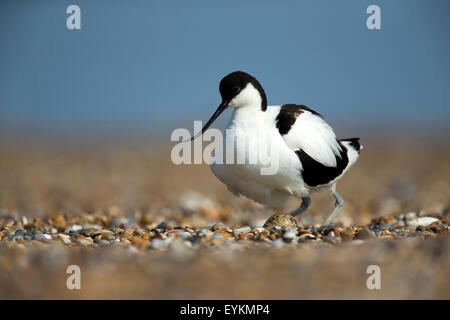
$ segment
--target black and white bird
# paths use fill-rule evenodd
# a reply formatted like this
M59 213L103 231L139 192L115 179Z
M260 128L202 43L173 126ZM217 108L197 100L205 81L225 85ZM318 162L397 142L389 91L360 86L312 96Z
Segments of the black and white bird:
M210 167L215 176L226 185L233 194L242 195L262 204L279 209L291 196L302 200L301 206L290 214L294 217L306 210L310 204L310 194L314 192L329 192L336 198L335 209L323 223L328 225L339 213L345 201L336 191L336 183L356 161L362 148L359 142L359 138L337 139L333 129L328 125L320 114L303 105L287 104L280 106L267 106L266 94L261 85L253 76L241 71L237 71L227 75L221 80L219 88L222 100L217 110L199 133L192 137L191 141L201 135L226 108L234 108L232 117L226 129L238 137L243 137L248 141L255 141L265 139L277 156L278 164L277 173L270 175L262 175L259 170L261 163L230 164L213 162ZM231 135L227 135L223 144L232 143L235 154L244 156L248 161L248 150L233 141L227 141Z

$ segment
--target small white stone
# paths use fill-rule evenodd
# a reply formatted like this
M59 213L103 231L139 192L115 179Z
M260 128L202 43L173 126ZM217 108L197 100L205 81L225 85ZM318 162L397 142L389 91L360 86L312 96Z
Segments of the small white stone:
M80 238L78 239L77 240L77 241L80 245L87 246L92 244L93 242L93 240L89 238Z
M70 244L71 242L71 240L69 236L61 235L63 234L58 234L58 236L64 244Z
M66 233L68 233L72 231L72 232L76 232L81 230L84 228L80 225L72 225L68 227L65 230Z
M178 234L182 239L187 240L185 239L189 239L193 236L188 232L187 232L181 231L183 232L179 232Z
M247 226L245 227L238 228L233 231L233 234L236 235L243 233L249 233L251 230L251 228Z
M51 235L47 234L35 234L34 237L36 240L43 241L47 241L52 240L52 239Z
M428 226L433 223L440 220L437 219L432 217L421 217L411 220L407 221L407 226L414 227L422 226L424 227Z
M316 237L312 234L310 234L306 233L308 234L304 234L299 237L299 241L300 240L315 239Z
M94 229L99 230L104 229L101 226L93 224L87 224L83 226L83 229Z
M289 229L291 230L288 230L284 233L283 238L287 240L290 240L294 239L297 235L297 231L293 229Z

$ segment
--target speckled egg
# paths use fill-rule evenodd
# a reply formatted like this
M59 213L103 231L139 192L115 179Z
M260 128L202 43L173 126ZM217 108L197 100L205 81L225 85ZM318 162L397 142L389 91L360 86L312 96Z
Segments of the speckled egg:
M264 228L269 229L277 226L281 227L285 227L295 229L293 228L298 228L298 226L297 222L294 217L289 214L282 213L278 213L273 215L264 223Z

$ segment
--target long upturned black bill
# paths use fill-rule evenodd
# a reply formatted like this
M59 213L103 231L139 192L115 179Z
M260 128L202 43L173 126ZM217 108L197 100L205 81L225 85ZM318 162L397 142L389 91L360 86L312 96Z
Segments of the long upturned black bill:
M191 141L202 135L221 113L228 107L228 101L222 101L222 102L219 106L215 112L209 120L203 127L201 131L194 135L191 139Z

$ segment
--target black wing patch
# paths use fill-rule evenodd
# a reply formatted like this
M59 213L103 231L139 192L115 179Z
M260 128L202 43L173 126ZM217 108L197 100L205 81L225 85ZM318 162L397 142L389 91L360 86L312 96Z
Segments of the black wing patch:
M329 167L324 165L310 157L307 153L302 150L295 151L299 158L301 162L303 167L302 176L304 181L308 186L315 187L319 185L327 184L342 174L342 173L347 166L349 162L347 154L347 149L340 143L339 143L342 149L340 156L336 156L336 167Z
M278 115L276 119L276 126L282 136L288 133L298 117L305 111L308 111L320 117L322 117L320 114L309 108L303 105L287 104L281 107Z
M351 147L357 151L359 153L360 153L361 147L360 141L359 143L360 138L348 138L346 139L342 139L339 141L347 141L349 142Z

